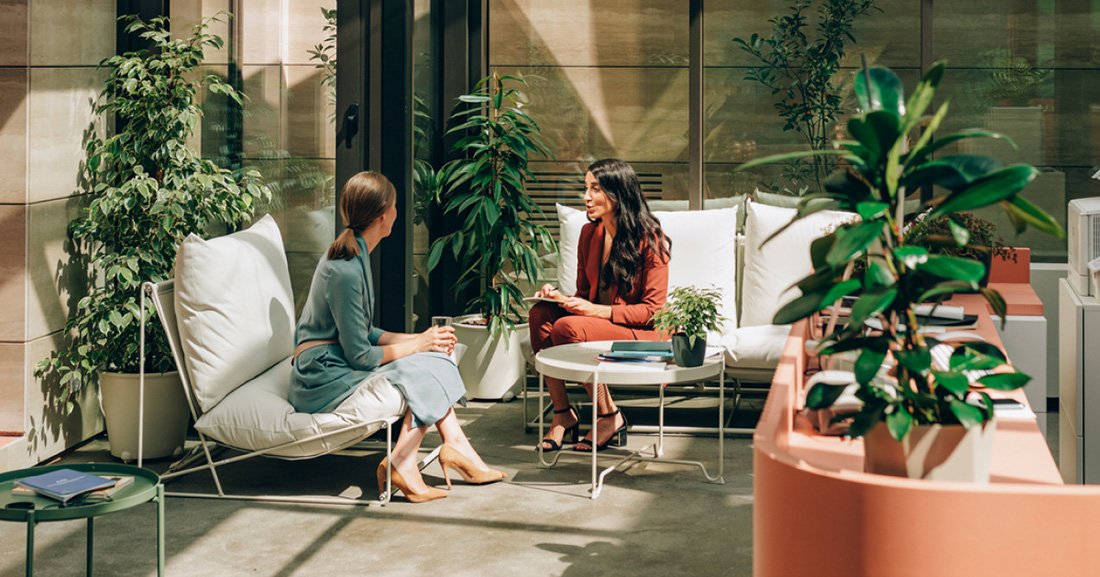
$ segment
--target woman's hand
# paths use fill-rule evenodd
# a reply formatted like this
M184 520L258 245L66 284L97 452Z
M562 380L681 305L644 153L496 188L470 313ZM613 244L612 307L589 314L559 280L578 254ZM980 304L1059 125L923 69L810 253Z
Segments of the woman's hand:
M580 297L566 297L561 302L561 307L570 313L575 315L609 319L610 317L610 307L605 305L598 305Z
M550 284L544 284L542 288L537 291L534 295L535 297L540 298L563 299L564 297L555 287Z
M450 326L432 326L417 336L417 352L438 352L446 354L450 354L453 350L457 340L454 334L454 328Z

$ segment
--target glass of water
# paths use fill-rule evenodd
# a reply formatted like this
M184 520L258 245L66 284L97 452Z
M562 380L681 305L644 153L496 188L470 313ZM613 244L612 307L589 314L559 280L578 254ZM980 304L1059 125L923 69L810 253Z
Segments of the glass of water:
M432 327L448 327L453 325L453 318L450 316L433 316L431 320ZM451 357L451 360L457 363L454 351L454 346L446 353Z

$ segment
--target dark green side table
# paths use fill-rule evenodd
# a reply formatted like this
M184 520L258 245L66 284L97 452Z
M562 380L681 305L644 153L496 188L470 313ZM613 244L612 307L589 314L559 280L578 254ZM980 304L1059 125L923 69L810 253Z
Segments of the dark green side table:
M89 577L93 574L93 522L95 517L128 509L144 503L156 502L157 508L157 576L163 576L164 560L164 489L157 474L149 470L128 465L105 463L90 463L27 468L0 474L0 520L23 522L27 524L26 556L26 576L31 577L34 571L34 536L37 523L87 518L86 573ZM72 504L62 507L59 502L51 498L34 495L11 494L15 480L64 468L100 475L128 475L134 477L134 482L118 490L110 500L84 504ZM14 508L10 505L15 502L32 503L34 508Z

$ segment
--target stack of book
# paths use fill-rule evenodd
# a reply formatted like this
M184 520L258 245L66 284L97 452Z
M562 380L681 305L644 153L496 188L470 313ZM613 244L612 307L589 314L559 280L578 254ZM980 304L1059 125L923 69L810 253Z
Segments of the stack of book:
M84 496L84 500L93 499L101 499L108 500L116 493L133 482L134 477L126 475L108 475L102 476L85 473L71 469L61 469L17 480L12 489L13 495L40 495L67 503L78 497Z
M596 355L601 367L611 370L637 370L641 371L652 370L664 370L673 357L670 341L615 341L609 351Z

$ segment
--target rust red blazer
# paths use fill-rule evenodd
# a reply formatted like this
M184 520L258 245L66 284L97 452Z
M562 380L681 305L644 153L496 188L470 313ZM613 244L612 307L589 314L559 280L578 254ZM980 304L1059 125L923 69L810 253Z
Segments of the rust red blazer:
M667 298L668 278L668 262L648 241L643 247L644 262L632 289L628 294L620 294L617 284L610 286L611 306L611 323L633 327L652 327L652 315L665 304ZM578 247L577 296L596 303L605 234L602 222L591 222L582 227Z

